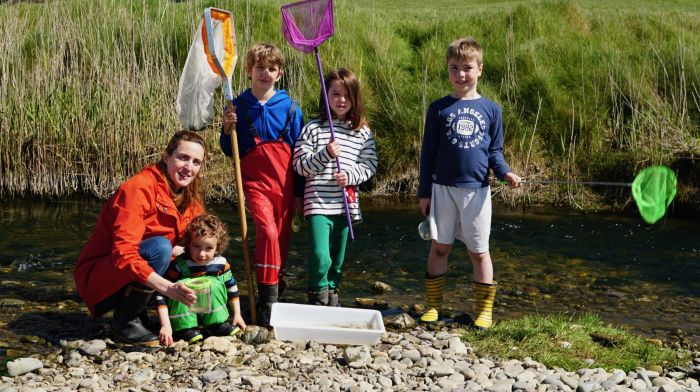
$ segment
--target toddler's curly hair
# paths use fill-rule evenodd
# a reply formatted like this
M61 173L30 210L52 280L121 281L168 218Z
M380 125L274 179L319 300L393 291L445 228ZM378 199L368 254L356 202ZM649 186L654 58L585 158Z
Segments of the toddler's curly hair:
M195 218L187 227L184 237L184 247L189 255L189 246L194 238L208 237L214 237L217 241L217 246L216 255L219 256L225 251L228 246L229 239L226 224L213 214L204 214Z

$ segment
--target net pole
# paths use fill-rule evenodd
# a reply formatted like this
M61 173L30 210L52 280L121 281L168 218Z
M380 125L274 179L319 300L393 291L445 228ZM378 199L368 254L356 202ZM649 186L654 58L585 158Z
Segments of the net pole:
M556 184L579 185L591 185L610 186L614 186L631 187L633 183L617 182L610 182L588 181L578 181L556 180L529 180L525 179L520 182L527 184Z
M255 302L255 295L248 237L248 233L245 206L245 198L242 183L241 167L237 137L237 131L235 123L231 128L230 136L233 152L234 179L236 187L237 197L239 210L239 214L244 261L247 278L247 285L249 301L249 310L252 324L257 325L257 318ZM207 38L209 43L209 50L218 73L222 77L224 97L229 104L233 104L233 93L228 78L222 65L213 49L214 45L213 29L211 18L211 8L207 8L204 13Z
M318 71L320 80L320 85L325 106L326 114L328 120L331 139L331 143L335 140L335 136L333 128L333 122L331 114L330 107L326 90L323 71L319 52L317 47L314 47L314 52ZM346 188L342 186L343 195L343 199L349 231L349 238L354 241L354 235L348 203L348 198ZM339 156L336 156L335 161L336 159L337 172L341 173L341 166Z

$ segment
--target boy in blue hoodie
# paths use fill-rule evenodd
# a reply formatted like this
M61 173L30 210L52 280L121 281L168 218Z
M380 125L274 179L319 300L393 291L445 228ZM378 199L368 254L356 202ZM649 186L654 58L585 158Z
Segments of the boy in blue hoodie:
M272 304L278 301L280 289L284 290L284 282L280 278L285 266L288 253L292 220L295 208L295 193L300 193L296 205L301 206L301 193L303 189L303 178L294 174L292 167L292 151L303 124L302 112L284 90L275 90L275 83L279 81L283 73L284 59L283 54L275 45L262 43L253 46L246 55L245 69L252 86L234 99L233 104L225 109L220 140L221 149L228 156L232 155L230 136L232 127L237 126L237 139L241 162L241 172L247 208L254 221L256 237L255 251L253 255L258 287L257 315L259 325L268 325Z

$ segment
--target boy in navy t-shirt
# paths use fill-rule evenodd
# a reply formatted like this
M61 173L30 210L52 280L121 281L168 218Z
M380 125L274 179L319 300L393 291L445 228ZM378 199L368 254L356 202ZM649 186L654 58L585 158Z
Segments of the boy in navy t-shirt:
M431 103L426 118L420 161L420 173L418 194L421 212L428 217L432 241L425 280L428 309L420 319L427 323L436 322L440 317L447 261L454 240L458 239L466 244L473 268L473 278L475 282L476 306L475 328L485 329L492 327L492 312L497 283L493 281L493 267L489 252L489 240L491 221L491 196L488 178L490 168L499 179L506 180L511 188L519 187L520 177L511 172L503 156L502 111L497 104L479 95L477 91L477 84L483 68L483 50L473 38L462 38L451 43L447 50L447 65L453 93Z

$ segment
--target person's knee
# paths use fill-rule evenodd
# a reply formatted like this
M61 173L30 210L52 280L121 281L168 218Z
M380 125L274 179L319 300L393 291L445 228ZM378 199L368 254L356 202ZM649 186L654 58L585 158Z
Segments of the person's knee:
M470 251L468 252L470 257L470 258L473 263L482 264L488 262L490 262L490 256L488 251L478 253Z
M435 255L436 256L441 258L446 257L449 255L451 249L451 245L444 244L434 243L432 247L432 251Z
M148 239L141 242L139 255L144 258L157 274L162 275L166 272L172 256L173 247L169 240L165 237L161 236L157 236Z

